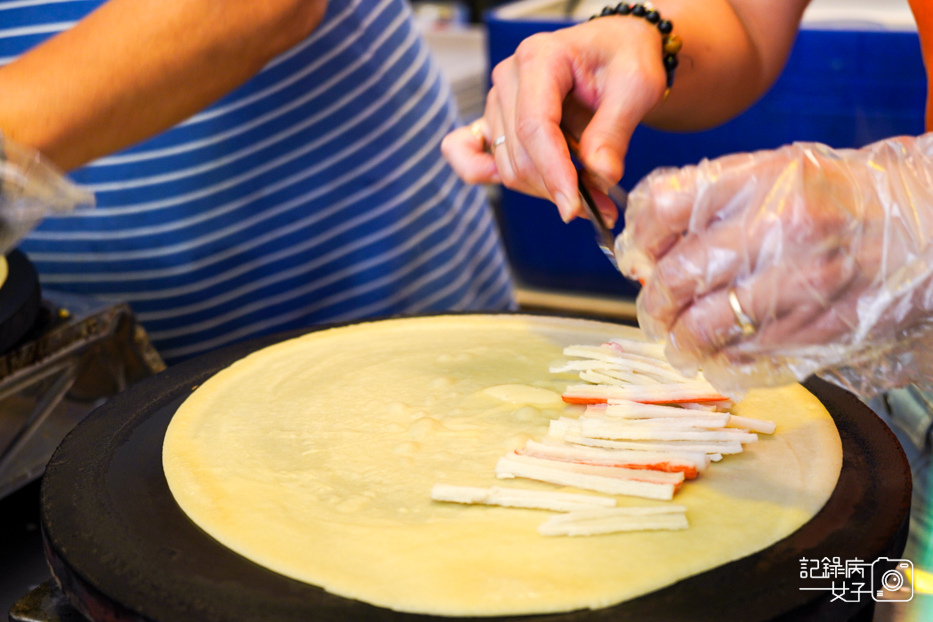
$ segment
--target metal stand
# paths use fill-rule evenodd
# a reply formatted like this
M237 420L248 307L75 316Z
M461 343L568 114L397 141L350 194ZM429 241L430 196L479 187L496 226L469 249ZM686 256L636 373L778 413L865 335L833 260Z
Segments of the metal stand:
M0 499L42 475L52 453L67 433L93 409L134 382L164 369L165 365L126 304L111 305L82 296L46 292L39 319L32 331L19 346L0 357Z
M15 604L9 613L9 622L88 622L88 619L75 610L70 604L67 598L58 588L53 580L49 580L32 591Z

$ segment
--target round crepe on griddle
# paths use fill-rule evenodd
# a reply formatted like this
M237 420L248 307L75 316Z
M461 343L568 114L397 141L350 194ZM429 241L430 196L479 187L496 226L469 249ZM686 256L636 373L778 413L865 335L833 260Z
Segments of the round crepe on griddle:
M752 392L732 410L733 414L776 421L777 431L716 464L681 488L672 502L687 507L688 529L573 537L542 537L536 529L552 512L432 502L429 493L433 483L557 490L555 486L526 480L496 480L495 465L500 456L546 434L550 419L578 415L583 408L562 403L558 394L578 378L547 372L568 344L599 344L615 336L639 337L636 329L600 322L522 315L468 315L386 320L319 331L260 350L215 375L192 394L175 414L164 440L163 465L171 492L192 521L226 546L260 565L342 596L401 611L456 616L528 614L604 607L635 597L760 550L792 533L817 513L832 493L842 464L841 443L831 418L817 399L798 385ZM666 503L618 496L619 505L656 505Z

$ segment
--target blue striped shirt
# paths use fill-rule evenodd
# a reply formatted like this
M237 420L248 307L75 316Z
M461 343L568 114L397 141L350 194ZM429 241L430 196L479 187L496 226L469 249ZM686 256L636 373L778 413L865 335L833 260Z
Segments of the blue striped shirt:
M500 241L482 190L464 185L441 158L439 141L458 122L450 91L414 25L405 0L330 0L325 18L312 36L271 62L249 82L201 113L152 139L75 171L71 177L97 194L98 208L68 217L47 219L21 246L38 268L44 287L129 302L165 359L175 361L246 338L317 324L391 315L457 310L500 310L513 306L512 290ZM104 0L0 0L0 62L6 62L82 18Z

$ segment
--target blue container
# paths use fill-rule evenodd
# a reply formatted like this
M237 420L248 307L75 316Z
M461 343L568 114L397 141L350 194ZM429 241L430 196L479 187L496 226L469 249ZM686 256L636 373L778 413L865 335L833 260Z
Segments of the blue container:
M795 141L818 141L834 147L858 147L890 136L923 134L926 81L917 32L873 30L820 30L804 28L800 33L784 72L770 91L744 114L712 130L690 134L661 132L641 126L634 132L621 185L628 189L657 166L680 166L734 152L773 148ZM513 270L521 283L537 288L634 298L638 286L615 272L595 244L591 226L584 221L562 224L554 205L504 189L499 218ZM569 21L501 19L495 11L487 14L490 68L513 53L523 39L537 32L556 30L573 24Z

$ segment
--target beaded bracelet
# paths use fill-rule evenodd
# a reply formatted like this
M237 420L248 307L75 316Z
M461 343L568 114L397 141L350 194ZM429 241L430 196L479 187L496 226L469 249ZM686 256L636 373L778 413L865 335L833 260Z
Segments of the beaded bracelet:
M659 12L648 3L627 4L623 2L615 6L606 6L600 13L589 18L590 20L600 17L616 15L631 15L644 18L650 23L655 24L662 37L662 55L663 63L666 74L666 85L665 98L673 83L675 70L678 65L677 54L682 46L682 39L672 32L673 26L671 21L662 19Z

